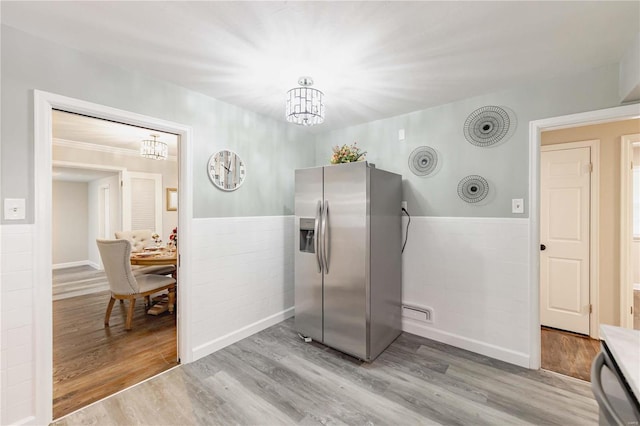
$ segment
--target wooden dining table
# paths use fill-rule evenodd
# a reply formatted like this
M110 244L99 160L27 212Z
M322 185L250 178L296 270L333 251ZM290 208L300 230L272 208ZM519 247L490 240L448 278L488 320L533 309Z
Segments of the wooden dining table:
M151 248L147 248L140 252L131 253L130 260L131 265L149 266L168 265L172 265L177 266L177 250L175 249L171 250L165 247ZM174 307L173 303L170 301L175 301L175 288L172 290L168 290L174 292L173 297L169 297L169 301L167 307L170 313L173 313ZM154 305L148 312L149 313L155 315L164 311L166 308L158 306L158 310ZM172 277L177 280L177 268L172 274Z
M145 249L144 251L132 253L130 259L132 265L143 265L147 266L162 265L177 265L177 250L170 250L164 247L159 247L161 248L150 250L152 249Z

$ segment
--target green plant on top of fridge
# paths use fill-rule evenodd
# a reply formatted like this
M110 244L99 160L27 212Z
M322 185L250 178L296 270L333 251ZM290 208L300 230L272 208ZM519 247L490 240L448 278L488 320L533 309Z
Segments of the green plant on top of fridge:
M348 145L336 146L332 148L333 152L330 161L331 164L349 163L353 162L364 161L366 158L366 152L361 152L360 148L356 146L358 142L354 142L351 146Z

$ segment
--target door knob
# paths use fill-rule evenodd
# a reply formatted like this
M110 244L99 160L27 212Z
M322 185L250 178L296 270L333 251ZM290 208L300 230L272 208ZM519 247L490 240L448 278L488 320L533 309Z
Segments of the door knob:
M540 246L540 250L542 251L546 250L546 245L542 244Z

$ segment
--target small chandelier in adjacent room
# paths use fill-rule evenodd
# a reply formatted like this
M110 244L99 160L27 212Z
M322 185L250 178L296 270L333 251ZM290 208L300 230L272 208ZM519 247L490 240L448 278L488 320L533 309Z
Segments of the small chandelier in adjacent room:
M154 140L142 140L140 148L140 155L146 158L158 160L165 160L168 155L168 146L166 143L156 140L157 136L153 134L151 136Z
M286 117L287 121L296 124L307 126L311 126L316 124L320 124L324 121L325 113L325 109L323 101L323 93L316 89L309 87L313 85L313 78L304 76L299 78L298 82L301 87L293 88L287 92L286 109Z

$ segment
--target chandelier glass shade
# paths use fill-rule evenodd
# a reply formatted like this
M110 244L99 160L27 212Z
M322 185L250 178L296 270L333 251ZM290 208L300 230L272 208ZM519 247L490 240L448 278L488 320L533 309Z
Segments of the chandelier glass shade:
M156 140L157 136L151 134L152 140L142 140L140 148L140 155L145 158L153 159L158 160L165 160L168 155L168 146L166 143Z
M320 124L324 121L325 113L325 107L323 101L324 94L320 91L311 87L313 80L309 77L301 77L298 81L301 87L293 88L287 92L286 107L286 117L287 121L299 125L310 126Z

